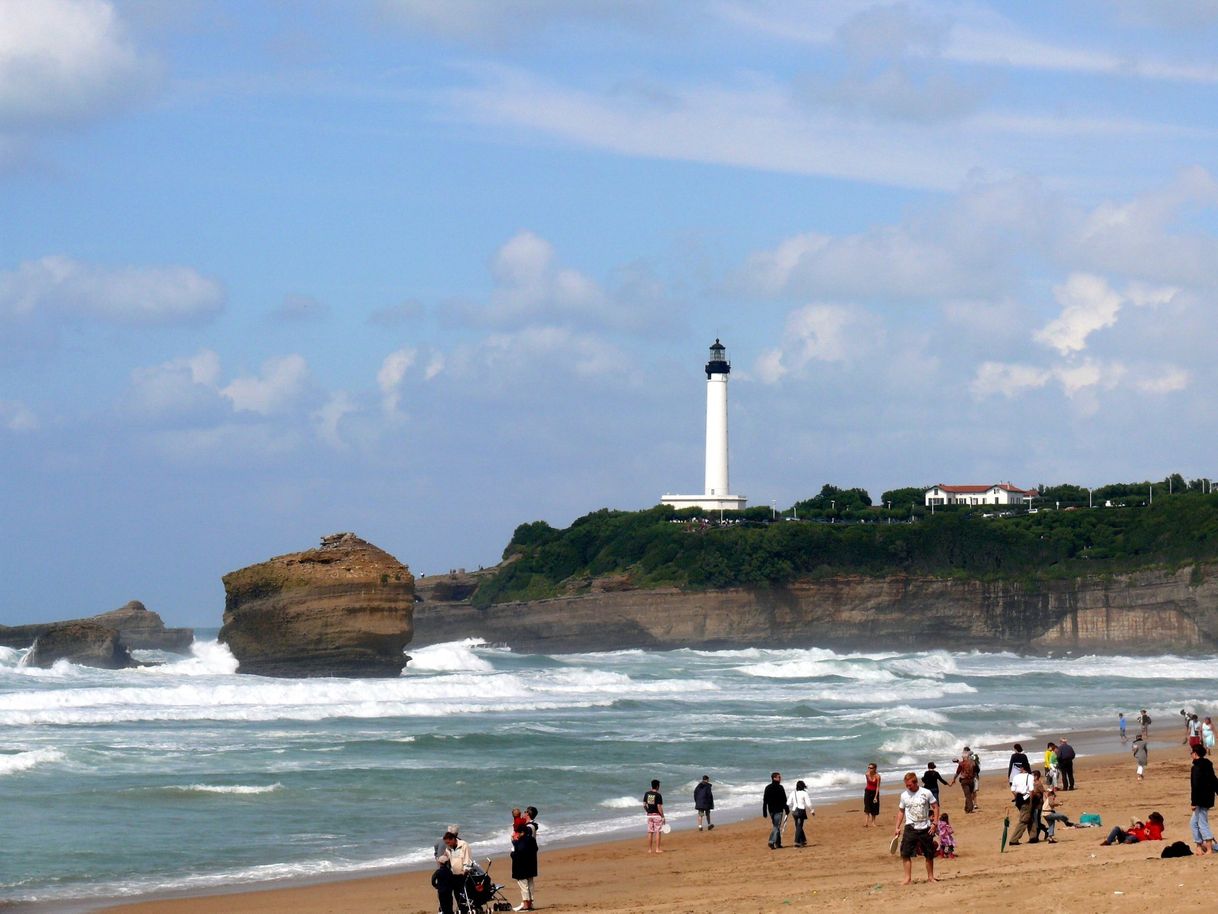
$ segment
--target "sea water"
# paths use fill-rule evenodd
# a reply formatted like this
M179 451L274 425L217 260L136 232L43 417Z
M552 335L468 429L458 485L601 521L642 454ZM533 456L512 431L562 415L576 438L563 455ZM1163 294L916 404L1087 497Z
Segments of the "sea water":
M962 745L983 746L983 771L999 777L1012 741L1038 734L1105 729L1116 748L1116 714L1149 707L1158 727L1176 729L1179 708L1218 707L1217 657L1028 658L1006 653L840 653L824 649L521 654L473 640L411 649L412 660L400 679L287 679L236 675L237 663L212 634L196 641L189 657L137 651L160 666L105 672L60 662L47 671L21 665L25 652L0 648L0 805L5 837L0 844L0 901L50 901L66 908L73 901L424 866L444 825L457 822L479 856L497 857L505 877L511 807L539 806L542 843L642 834L641 795L652 778L660 778L669 818L678 827L693 824L692 789L703 774L711 775L720 819L760 814L761 792L773 769L807 782L816 803L861 793L865 764L875 760L891 785L903 770L935 760L949 778Z

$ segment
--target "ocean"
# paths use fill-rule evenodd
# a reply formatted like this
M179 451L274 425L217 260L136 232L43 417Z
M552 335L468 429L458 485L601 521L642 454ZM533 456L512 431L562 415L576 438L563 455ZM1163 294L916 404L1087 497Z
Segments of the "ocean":
M1180 730L1178 710L1218 707L1218 657L1021 657L1013 654L939 651L846 653L820 649L522 654L472 640L410 649L413 659L401 678L390 680L288 680L239 675L227 649L201 630L190 657L136 652L161 666L105 672L61 663L49 671L21 667L23 652L0 647L0 806L6 827L0 847L0 902L51 902L51 909L80 909L80 902L275 880L316 878L426 865L444 824L457 822L479 856L492 856L505 877L511 806L538 806L542 849L552 843L635 835L643 842L640 799L651 778L660 778L670 820L678 828L693 824L692 789L704 773L712 777L719 821L760 815L760 794L772 770L781 770L788 788L803 778L817 803L861 793L865 765L874 759L891 787L902 771L935 760L949 778L961 745L983 746L983 785L1004 767L1011 741L1025 738L1030 756L1044 749L1032 736L1103 731L1083 748L1118 750L1116 714L1150 707L1159 736Z

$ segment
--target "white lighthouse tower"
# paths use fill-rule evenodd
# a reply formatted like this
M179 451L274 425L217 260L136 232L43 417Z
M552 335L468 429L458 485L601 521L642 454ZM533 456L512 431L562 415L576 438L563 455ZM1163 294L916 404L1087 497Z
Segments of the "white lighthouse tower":
M705 493L698 495L664 494L660 503L678 508L698 507L707 510L740 510L746 507L746 497L730 494L728 460L728 381L731 368L725 348L717 338L710 348L708 361L705 367L707 379L706 435L705 448Z

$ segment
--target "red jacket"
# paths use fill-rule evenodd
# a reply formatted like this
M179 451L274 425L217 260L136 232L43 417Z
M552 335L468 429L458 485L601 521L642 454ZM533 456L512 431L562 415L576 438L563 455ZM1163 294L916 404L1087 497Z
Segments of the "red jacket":
M1126 834L1132 837L1136 837L1139 842L1144 841L1163 840L1163 827L1153 821L1147 823L1141 828L1133 827Z

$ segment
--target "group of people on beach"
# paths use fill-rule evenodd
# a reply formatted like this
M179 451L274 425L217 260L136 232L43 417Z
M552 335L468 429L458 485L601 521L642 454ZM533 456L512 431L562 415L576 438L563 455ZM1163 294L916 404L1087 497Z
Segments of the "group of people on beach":
M454 902L463 895L467 896L482 879L487 887L490 881L476 863L468 843L460 837L458 824L450 824L434 848L436 869L432 877L432 885L437 891L440 914L454 914ZM513 911L534 911L534 881L538 874L537 808L529 805L523 811L519 808L512 808L511 855L511 874L521 892L521 902Z

